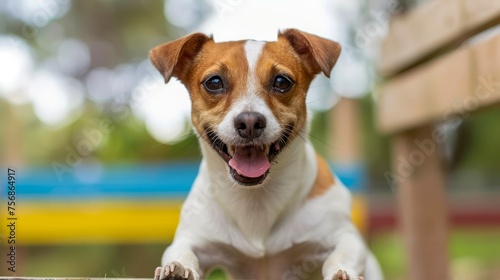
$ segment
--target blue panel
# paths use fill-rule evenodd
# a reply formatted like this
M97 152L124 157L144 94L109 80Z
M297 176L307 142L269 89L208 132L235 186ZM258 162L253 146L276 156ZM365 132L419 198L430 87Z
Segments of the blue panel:
M105 166L97 172L99 174L88 175L85 170L79 172L67 172L58 177L53 167L49 166L16 170L17 193L19 198L44 199L76 199L123 198L166 198L183 199L188 193L199 169L199 162L173 162L171 163L131 165L119 165ZM332 168L340 180L350 189L354 191L363 191L366 187L365 169L362 164L348 166L331 164ZM89 179L84 176L93 177Z
M365 191L367 186L366 177L366 171L364 165L360 164L354 164L348 165L335 163L331 164L331 168L346 187L352 191Z
M84 172L79 175L74 172L65 172L59 179L52 167L40 167L23 170L16 170L17 192L20 198L76 199L91 198L118 197L154 197L161 196L182 198L186 196L198 172L199 162L174 162L176 163L158 164L124 165L106 166L99 170L97 175L89 175L92 179L87 180Z

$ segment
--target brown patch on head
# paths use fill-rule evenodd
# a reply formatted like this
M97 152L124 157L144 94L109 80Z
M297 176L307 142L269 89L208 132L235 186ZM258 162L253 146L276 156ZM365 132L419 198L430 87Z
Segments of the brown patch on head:
M341 48L338 43L294 29L288 29L278 34L278 40L275 42L268 42L263 49L256 67L256 73L258 81L262 85L260 95L265 101L282 127L287 129L291 129L290 142L300 131L306 122L307 117L306 96L309 86L312 80L318 73L323 72L327 77L335 64L340 53ZM292 87L288 92L282 93L272 89L274 79L279 75L283 75L291 79L293 83Z
M168 82L172 76L180 78L187 75L187 71L192 67L195 57L207 41L211 41L213 39L201 33L195 33L171 42L165 43L156 47L150 51L150 59L153 64L164 77L166 82Z
M191 69L189 76L181 80L185 85L190 93L192 104L192 122L197 129L199 134L202 135L208 130L214 130L219 125L233 103L237 99L246 92L246 82L248 74L248 68L245 62L244 49L244 41L218 43L210 42L201 50L195 61L196 66ZM214 93L207 91L203 84L208 79L215 76L220 76L225 87L223 91L219 93Z
M335 183L333 176L328 164L320 155L316 155L317 161L317 174L315 182L308 195L307 199L312 199L316 197L320 196L327 192Z
M310 73L316 74L322 71L329 78L331 70L336 63L341 51L341 46L336 42L314 35L294 29L286 29L278 36L285 38L291 45L295 51L301 58L307 67Z
M260 95L265 101L282 127L292 130L289 141L295 137L303 127L307 119L306 96L309 86L316 73L308 71L307 66L295 52L293 48L287 40L280 36L277 42L269 42L264 47L257 65L256 73L257 79L262 86ZM288 77L293 83L292 87L286 92L283 93L272 89L274 80L278 75Z
M167 82L173 76L178 78L188 89L192 103L192 121L199 134L203 136L210 129L214 129L222 120L234 100L245 91L246 79L248 72L246 63L242 63L245 59L243 46L245 41L216 43L210 38L200 33L196 33L172 42L166 43L153 49L150 54L151 60L158 70L163 73ZM216 75L221 77L226 89L219 93L208 92L203 84L206 80Z

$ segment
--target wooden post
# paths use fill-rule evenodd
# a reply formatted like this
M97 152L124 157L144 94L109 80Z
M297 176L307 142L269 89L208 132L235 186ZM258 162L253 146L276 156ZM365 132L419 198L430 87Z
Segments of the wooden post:
M447 237L447 210L445 194L445 175L443 163L436 138L440 135L434 130L432 124L393 136L392 143L393 167L392 171L395 178L400 215L400 224L404 238L408 268L408 280L438 280L449 279L448 270Z
M329 117L330 128L328 129L330 142L333 147L330 151L330 158L336 162L347 165L359 162L361 158L361 143L359 109L359 100L342 97L330 112Z
M2 120L3 126L5 129L5 145L2 152L3 156L0 158L5 166L12 167L19 167L24 166L24 162L22 150L23 129L23 124L15 112L16 106L8 104L4 104L3 108L5 113L5 119Z
M330 149L329 158L336 168L335 172L341 177L347 173L353 176L352 172L361 171L362 157L362 132L360 115L360 99L341 97L337 104L332 109L329 114L329 130L328 128L329 137L332 148ZM358 192L353 194L352 199L352 220L362 234L366 235L368 232L368 202L363 192ZM358 185L349 187L357 187L356 191L366 191L366 187L363 183ZM356 176L361 176L361 174L353 174ZM363 179L358 178L361 183Z

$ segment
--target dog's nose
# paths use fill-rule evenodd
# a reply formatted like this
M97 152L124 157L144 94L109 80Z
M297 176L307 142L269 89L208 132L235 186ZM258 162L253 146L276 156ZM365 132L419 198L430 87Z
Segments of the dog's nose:
M255 112L245 112L241 113L235 118L234 125L240 136L246 139L251 140L260 136L264 130L266 126L266 118L262 114Z

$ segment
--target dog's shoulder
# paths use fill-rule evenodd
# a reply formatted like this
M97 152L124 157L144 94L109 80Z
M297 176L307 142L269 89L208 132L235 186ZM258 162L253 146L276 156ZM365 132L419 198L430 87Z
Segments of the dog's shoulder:
M323 157L318 154L316 154L317 171L316 178L307 198L310 199L320 196L326 193L329 189L335 185L335 179L333 176L329 166L327 162Z

